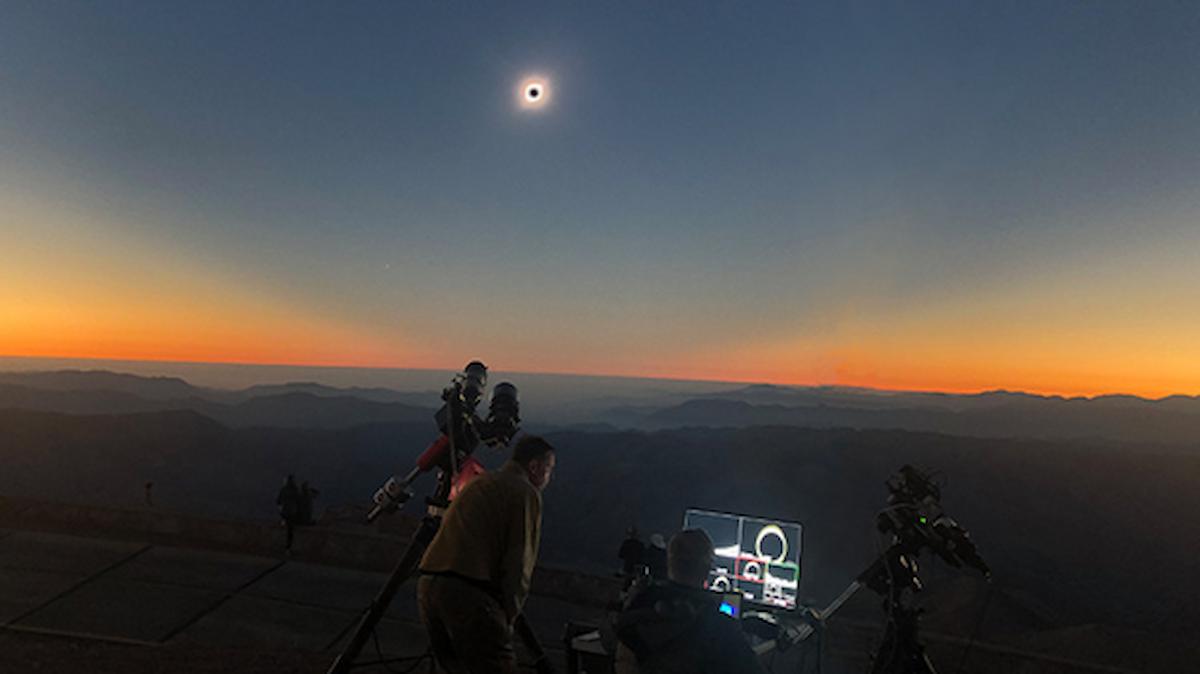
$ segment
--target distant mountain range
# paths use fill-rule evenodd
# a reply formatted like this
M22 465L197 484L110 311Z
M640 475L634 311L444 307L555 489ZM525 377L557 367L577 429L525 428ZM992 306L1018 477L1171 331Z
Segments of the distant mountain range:
M755 384L738 389L696 397L735 399L762 405L780 405L796 407L821 406L867 409L932 408L960 411L986 409L1015 404L1034 404L1087 406L1110 408L1155 408L1181 412L1200 413L1200 397L1177 395L1156 399L1120 394L1085 397L1044 396L1017 391L997 390L968 394L898 391L851 387L820 386L814 387L791 387L763 384Z
M737 428L756 426L787 426L821 428L894 429L979 437L1064 439L1102 439L1110 441L1200 446L1200 404L1193 400L1148 401L1136 398L1127 401L1114 398L1067 400L1006 393L990 393L977 396L959 396L945 400L942 405L902 406L919 400L899 396L888 405L858 406L757 404L724 396L690 400L674 406L625 416L624 425L650 430L682 427Z
M1200 397L1176 396L1155 400L1123 395L1070 398L1004 391L965 394L886 391L837 387L786 387L754 384L747 387L697 396L664 405L628 405L611 407L596 418L614 428L653 430L688 427L707 428L743 428L757 426L785 426L820 428L893 429L990 438L1094 439L1128 443L1200 446Z
M382 389L339 389L312 383L260 386L234 391L200 388L176 378L151 378L101 371L59 371L43 373L0 373L0 409L19 409L76 414L120 414L183 410L193 411L233 428L261 426L280 428L344 428L373 423L431 422L434 407L419 407L402 401L420 399L427 402L431 395L399 392Z
M757 426L786 426L811 428L891 429L997 438L1084 439L1129 443L1200 447L1200 397L1175 396L1154 400L1124 395L1070 398L1003 391L968 394L887 391L846 387L795 387L755 385L702 392L656 391L573 398L566 386L560 398L521 412L538 429L569 428L599 431L626 429L655 430L674 428L745 428ZM180 378L139 376L99 370L65 370L45 372L0 372L0 407L81 414L107 414L191 409L232 427L343 428L361 424L428 421L441 399L436 391L400 391L383 387L335 387L313 382L259 385L237 390L197 387Z

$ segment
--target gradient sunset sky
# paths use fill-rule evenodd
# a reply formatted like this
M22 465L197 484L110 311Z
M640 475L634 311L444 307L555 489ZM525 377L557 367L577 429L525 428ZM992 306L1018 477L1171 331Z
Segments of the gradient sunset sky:
M1200 4L1184 2L795 3L123 2L5 2L0 18L0 355L407 367L457 367L476 356L507 370L955 390L1006 388L1052 393L1200 394ZM545 78L553 98L538 112L519 108L514 87L531 74Z

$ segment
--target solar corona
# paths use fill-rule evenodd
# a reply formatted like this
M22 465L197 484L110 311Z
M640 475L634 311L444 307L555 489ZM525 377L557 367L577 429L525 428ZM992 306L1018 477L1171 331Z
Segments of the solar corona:
M522 110L533 111L543 109L550 101L550 89L549 84L545 78L537 76L530 76L522 79L517 88L517 95L518 105Z

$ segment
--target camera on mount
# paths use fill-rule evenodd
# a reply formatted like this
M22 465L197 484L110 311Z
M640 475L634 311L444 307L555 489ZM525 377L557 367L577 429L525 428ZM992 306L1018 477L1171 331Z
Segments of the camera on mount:
M520 421L518 393L516 387L507 381L495 385L490 399L488 417L480 418L475 412L487 386L487 368L481 361L472 361L442 392L443 405L434 416L440 432L444 435L453 437L456 447L460 453L470 454L481 442L490 446L502 446L507 444L518 430Z
M979 553L968 532L944 512L940 503L941 489L928 475L906 464L887 481L889 505L877 516L877 527L882 534L891 534L892 544L834 603L838 607L858 585L865 586L884 597L883 607L886 618L884 637L873 659L871 674L934 674L934 668L919 637L919 617L923 610L912 601L912 596L923 588L918 572L917 556L925 549L930 550L950 566L957 568L967 566L978 570L990 581L990 569Z
M888 505L877 517L877 527L881 533L892 535L897 561L910 568L915 590L922 586L916 576L915 556L924 549L929 549L951 567L958 568L966 566L979 570L986 578L990 578L990 569L979 553L967 530L946 514L941 505L941 488L929 476L910 465L903 465L886 483L889 492ZM879 585L879 578L869 578L868 587L883 595L888 588Z
M421 475L436 468L449 476L456 489L464 483L458 480L461 472L464 482L483 472L482 466L470 456L481 443L495 448L506 446L520 429L518 388L508 382L501 382L494 387L490 398L487 418L480 418L476 411L485 394L487 383L487 368L481 361L471 361L441 393L443 404L433 416L441 435L418 457L415 467L404 477L392 476L373 496L374 505L367 515L367 521L372 523L381 513L398 511L412 496L409 486ZM451 491L445 496L452 497L456 491Z

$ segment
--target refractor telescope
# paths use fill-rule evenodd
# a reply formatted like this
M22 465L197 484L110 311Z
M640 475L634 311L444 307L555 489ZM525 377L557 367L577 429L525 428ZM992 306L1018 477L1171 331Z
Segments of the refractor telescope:
M403 477L392 476L373 496L374 505L367 515L367 522L374 521L380 514L394 512L405 504L413 495L409 488L420 475L437 468L454 477L455 483L449 497L453 497L465 482L484 472L484 468L471 455L480 444L496 447L505 447L520 428L518 388L508 382L501 382L492 389L487 417L483 419L475 412L487 388L487 368L481 361L471 361L442 392L443 405L433 416L441 434L417 459L415 467Z

